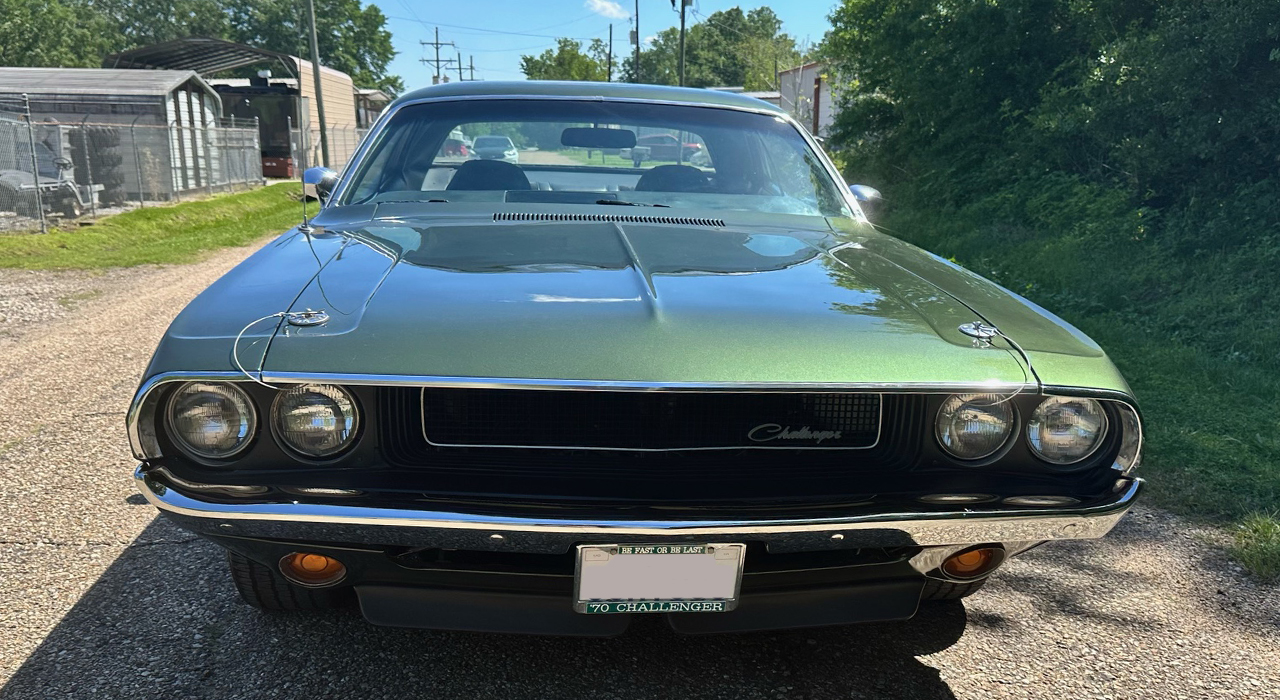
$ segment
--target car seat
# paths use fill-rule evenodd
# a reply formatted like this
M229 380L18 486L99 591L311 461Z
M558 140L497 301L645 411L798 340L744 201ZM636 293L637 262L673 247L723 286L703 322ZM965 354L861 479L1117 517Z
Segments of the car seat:
M513 164L502 161L488 160L471 160L463 163L457 170L445 190L532 190L529 180L521 168Z
M644 173L636 183L635 191L690 192L696 192L705 191L709 184L708 176L702 171L689 165L661 165L653 168Z

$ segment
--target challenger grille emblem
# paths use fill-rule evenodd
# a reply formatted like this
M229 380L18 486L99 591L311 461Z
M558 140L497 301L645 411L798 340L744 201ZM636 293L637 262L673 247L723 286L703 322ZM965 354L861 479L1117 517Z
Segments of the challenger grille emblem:
M807 440L819 444L828 439L837 440L842 438L842 431L812 430L807 426L798 429L773 423L769 423L756 426L747 432L747 438L754 442L766 442L778 440Z

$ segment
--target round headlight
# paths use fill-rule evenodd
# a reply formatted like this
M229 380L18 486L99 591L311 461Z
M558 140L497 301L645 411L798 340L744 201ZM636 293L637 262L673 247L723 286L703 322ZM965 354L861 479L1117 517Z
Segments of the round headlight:
M1070 397L1050 397L1040 404L1027 424L1027 438L1033 452L1044 461L1057 465L1069 465L1085 459L1099 447L1106 433L1107 427L1106 413L1099 402L1088 398Z
M225 459L236 455L248 446L256 431L256 415L248 395L234 384L214 382L189 382L178 388L170 400L168 416L169 431L172 437L181 448L195 456L210 459Z
M348 447L353 441L357 432L359 416L354 398L340 386L321 384L304 384L279 394L272 408L274 429L278 437L290 448L307 457L321 458L335 455Z
M965 394L951 396L943 404L938 414L935 427L937 438L942 447L954 457L965 460L975 460L987 457L998 451L1007 442L1013 427L1014 419L1013 410L1007 398L993 394Z

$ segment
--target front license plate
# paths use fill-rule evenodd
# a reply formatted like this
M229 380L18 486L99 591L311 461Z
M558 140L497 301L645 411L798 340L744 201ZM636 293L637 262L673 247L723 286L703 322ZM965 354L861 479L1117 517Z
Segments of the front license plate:
M575 593L575 611L588 614L647 612L726 612L734 609L737 603L745 554L745 544L715 543L711 544L640 544L578 545Z

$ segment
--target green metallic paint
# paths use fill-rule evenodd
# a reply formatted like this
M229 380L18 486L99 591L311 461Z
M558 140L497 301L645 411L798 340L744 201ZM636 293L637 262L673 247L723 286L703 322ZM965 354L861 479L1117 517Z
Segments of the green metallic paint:
M252 327L240 344L241 361L255 370L270 339L264 370L286 372L658 382L964 384L988 382L1021 383L1030 379L1022 362L1003 341L979 348L956 328L981 317L999 325L1031 353L1037 375L1045 383L1128 392L1126 385L1097 346L1069 326L1010 292L864 225L806 217L719 212L729 224L722 228L627 223L493 222L493 203L423 211L427 205L387 207L388 218L369 207L330 208L313 236L289 233L237 267L184 309L160 345L147 376L167 371L229 370L233 338L250 320L287 310L326 309L332 320L314 328L288 327L271 318Z
M866 224L831 219L832 224L846 240L856 241L907 271L923 278L976 311L985 319L1015 340L1030 357L1034 370L1043 384L1105 389L1131 395L1130 388L1101 348L1091 339L1066 321L1028 300L947 260L878 231Z

